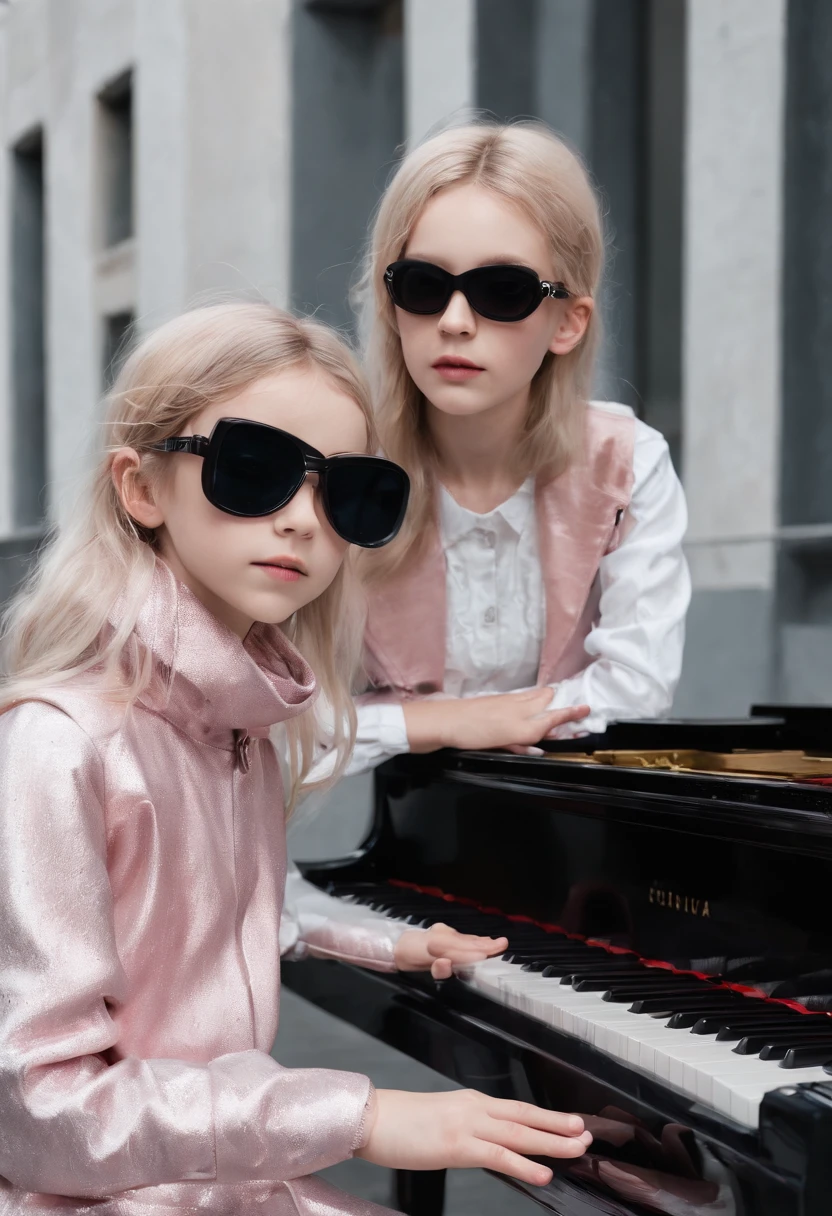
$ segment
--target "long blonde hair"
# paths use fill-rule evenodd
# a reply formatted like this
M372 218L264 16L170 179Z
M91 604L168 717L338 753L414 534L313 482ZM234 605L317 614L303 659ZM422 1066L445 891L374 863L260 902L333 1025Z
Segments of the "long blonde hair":
M160 476L166 459L150 450L150 445L177 434L205 407L231 397L261 377L301 365L320 369L362 409L367 423L368 451L376 450L377 440L365 381L352 354L337 335L316 321L298 319L264 303L228 303L198 308L168 323L144 340L126 361L108 398L103 450L89 478L79 505L63 527L56 530L27 582L3 615L7 675L0 689L0 710L90 672L97 690L132 705L153 677L149 656L140 652L134 630L141 606L149 590L155 563L156 536L135 523L124 510L111 478L112 454L127 445L140 452L143 470L152 478ZM340 775L354 742L355 713L350 693L360 656L362 621L354 574L348 559L324 594L298 611L283 629L312 667L333 717L336 764L329 780ZM289 722L290 808L314 758L317 725L311 712Z
M557 277L575 296L595 296L602 272L604 247L599 203L587 172L578 156L541 122L525 122L508 125L476 121L447 129L420 144L404 158L381 200L372 229L364 271L356 295L368 333L367 360L382 448L388 457L404 466L412 479L408 518L398 540L367 563L366 572L370 581L387 576L420 547L435 523L436 455L425 419L425 400L407 372L395 323L394 308L382 280L386 266L402 257L412 230L427 202L442 189L472 183L491 190L518 207L540 228L552 245ZM555 478L578 456L583 438L582 407L589 397L600 328L595 310L582 341L570 353L556 357L548 352L532 383L524 433L513 458L519 474Z

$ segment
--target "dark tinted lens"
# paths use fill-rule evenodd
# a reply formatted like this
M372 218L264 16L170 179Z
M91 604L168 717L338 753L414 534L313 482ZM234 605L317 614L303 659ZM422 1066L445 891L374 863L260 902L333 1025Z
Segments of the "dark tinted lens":
M542 295L539 281L534 273L517 267L495 267L482 268L470 274L467 284L469 301L475 310L490 319L510 321L522 319L533 311L541 301Z
M272 428L237 422L225 432L213 472L212 499L216 506L235 514L255 516L268 514L284 505L302 482L305 472L304 459L298 447Z
M346 457L334 461L327 472L326 494L332 525L342 538L357 545L372 547L385 543L393 538L401 522L409 488L409 481L403 470L388 462L367 457Z
M449 298L448 277L438 268L434 268L427 265L411 265L395 270L391 284L394 301L404 310L419 314L433 314L443 310Z

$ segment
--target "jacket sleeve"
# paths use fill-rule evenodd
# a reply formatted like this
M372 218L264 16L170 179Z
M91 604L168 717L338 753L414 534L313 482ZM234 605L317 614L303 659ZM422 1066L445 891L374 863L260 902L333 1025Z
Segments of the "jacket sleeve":
M286 882L286 891L280 934L281 954L293 961L308 956L353 963L370 969L391 972L396 970L394 957L395 945L403 931L413 927L396 923L369 911L360 905L352 905L327 894L305 880L294 865L290 865Z
M226 1182L293 1179L347 1158L362 1143L364 1114L372 1091L367 1077L332 1070L285 1070L263 1052L251 1050L204 1062L124 1057L119 1049L119 1018L130 1006L130 989L118 955L108 870L103 771L98 753L86 733L61 710L41 703L24 703L0 717L0 1103L0 1175L25 1190L95 1198L136 1187L190 1180Z
M689 572L681 546L687 523L686 500L662 435L642 423L637 423L634 463L635 482L629 513L631 527L619 547L602 559L599 572L601 588L599 620L583 643L591 662L582 672L555 685L551 709L586 703L592 708L589 718L557 728L552 735L560 738L604 730L612 719L661 716L669 710L681 670L684 641L684 624L691 593Z
M385 700L386 694L378 694L368 693L356 698L357 729L355 743L344 776L352 776L371 770L388 759L410 751L402 703ZM334 766L336 757L329 745L325 722L319 752L306 780L309 785L330 779ZM275 729L271 737L281 757L285 754L285 745Z

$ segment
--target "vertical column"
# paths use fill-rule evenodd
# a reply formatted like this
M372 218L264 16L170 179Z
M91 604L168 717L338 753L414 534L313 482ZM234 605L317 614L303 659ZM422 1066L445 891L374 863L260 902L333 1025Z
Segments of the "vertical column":
M100 336L95 298L94 253L95 207L93 98L84 77L88 62L84 52L85 10L79 0L48 6L48 58L50 81L46 168L48 269L47 276L47 324L48 336L47 387L48 472L52 513L60 520L72 503L75 488L93 447L95 410L100 394Z
M12 309L9 289L10 243L7 239L0 239L0 299L0 452L5 453L0 458L0 536L7 536L12 526L12 445L10 319ZM9 141L9 94L8 11L0 11L0 148L5 149ZM10 227L10 204L9 157L4 155L0 157L0 233L8 234Z
M455 115L461 115L475 104L476 71L475 66L476 22L476 0L405 0L405 119L408 145L416 144L438 123Z
M186 276L188 233L186 205L187 173L187 103L189 74L187 34L184 0L142 0L138 7L136 32L135 131L136 225L138 236L136 255L137 323L140 330L149 330L183 310L187 299Z
M696 593L690 617L685 673L676 709L744 713L750 702L768 694L774 545L768 538L777 524L780 369L783 119L786 0L723 0L718 4L688 4L683 376L684 474L690 509L689 549Z
M535 111L573 146L587 155L591 147L590 100L595 0L546 0L538 5L537 35L535 49L535 64L537 107Z
M290 0L186 0L189 69L186 126L188 137L186 207L188 230L186 297L221 289L263 296L282 306L289 301L290 231L290 99L291 95Z
M294 3L292 33L293 88L292 127L292 299L297 307L330 323L349 326L353 318L347 297L366 238L368 223L403 140L402 23L400 6L395 3L352 9Z
M779 548L777 576L778 656L777 692L785 701L829 704L832 700L832 402L829 383L832 378L832 244L829 219L832 196L832 81L828 67L832 50L832 7L820 0L794 0L788 5L787 66L785 137L783 288L783 370L781 523L803 533L802 542L792 536Z
M596 389L597 395L636 405L641 395L642 230L641 215L644 204L644 142L645 70L643 5L637 0L540 0L537 7L537 35L533 46L536 75L536 112L582 154L602 192L608 241L605 278L599 304L605 332Z
M12 152L10 194L11 242L11 273L8 280L11 290L11 393L13 405L12 444L14 454L12 519L15 528L31 528L39 525L45 513L45 361L44 170L44 144L42 130L38 128L16 144Z
M47 63L45 0L33 1L0 9L0 151L0 285L0 384L0 535L6 536L39 523L44 501L44 409L45 282L43 210L45 205L43 172L45 155L44 127L47 113L49 78ZM9 569L0 560L0 600L9 589Z

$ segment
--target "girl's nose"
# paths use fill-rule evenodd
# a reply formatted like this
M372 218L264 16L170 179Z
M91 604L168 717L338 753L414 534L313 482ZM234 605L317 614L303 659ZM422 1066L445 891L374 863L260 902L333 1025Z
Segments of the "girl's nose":
M278 535L296 534L310 537L320 525L320 505L317 492L317 474L310 474L290 501L274 515L274 529Z
M439 323L440 332L455 335L470 335L476 333L476 315L462 292L457 290L452 296L440 318Z

